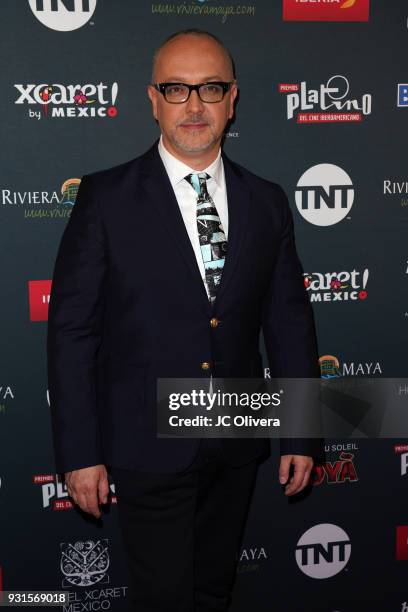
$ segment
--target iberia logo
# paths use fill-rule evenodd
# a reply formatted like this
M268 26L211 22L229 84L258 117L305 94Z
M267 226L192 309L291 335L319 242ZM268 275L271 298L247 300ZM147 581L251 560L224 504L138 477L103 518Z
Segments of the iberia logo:
M286 21L369 21L369 0L283 0L283 19Z

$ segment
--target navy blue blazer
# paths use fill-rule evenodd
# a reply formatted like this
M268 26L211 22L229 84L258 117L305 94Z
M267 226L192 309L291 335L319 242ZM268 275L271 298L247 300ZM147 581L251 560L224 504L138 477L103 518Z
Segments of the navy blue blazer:
M178 204L155 143L144 155L116 167L84 176L79 189L75 205L62 237L56 260L50 299L47 343L49 390L57 471L62 472L103 463L111 466L148 471L176 472L185 469L193 459L198 447L199 439L169 439L156 437L156 377L166 377L263 377L259 340L262 327L272 376L303 377L319 376L314 323L310 304L304 289L302 271L295 248L292 217L286 196L278 185L260 178L233 162L223 153L229 212L228 252L215 303L210 305ZM230 465L242 465L255 457L268 456L271 442L267 439L222 439L223 454ZM317 440L281 439L281 453L319 455L321 446ZM215 328L209 324L214 316L221 321ZM203 361L210 364L210 370L202 370Z

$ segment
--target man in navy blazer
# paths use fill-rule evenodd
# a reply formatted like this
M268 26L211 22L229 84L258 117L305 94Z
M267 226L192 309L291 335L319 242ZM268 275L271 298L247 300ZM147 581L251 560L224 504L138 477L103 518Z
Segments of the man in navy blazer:
M154 116L161 128L161 138L144 155L114 168L84 176L56 258L49 310L48 341L49 387L57 470L64 473L71 498L85 511L100 517L100 504L106 503L109 490L106 467L111 470L117 487L119 512L132 580L134 610L226 611L234 578L236 557L259 461L269 455L269 439L226 439L215 441L157 438L156 433L156 378L264 377L258 337L263 331L272 377L315 377L319 375L313 318L304 287L301 268L295 248L291 213L283 190L276 184L260 178L230 160L219 148L227 122L233 117L237 87L232 58L221 42L209 33L191 29L171 36L156 52L152 82L148 89ZM196 192L183 178L185 174L206 172L208 189L228 237L225 262L215 297L210 300L194 234ZM279 477L288 496L301 491L308 483L314 456L320 452L319 440L282 439ZM221 557L218 563L208 564L206 553L216 540ZM149 580L157 581L156 589L149 589Z

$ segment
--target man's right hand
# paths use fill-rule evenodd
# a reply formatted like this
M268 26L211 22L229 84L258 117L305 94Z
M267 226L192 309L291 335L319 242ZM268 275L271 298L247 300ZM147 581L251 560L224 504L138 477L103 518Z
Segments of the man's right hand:
M65 480L68 492L74 503L78 505L83 511L91 514L99 519L101 515L99 504L106 504L109 491L109 486L107 472L105 466L100 464L95 466L83 468L65 473Z

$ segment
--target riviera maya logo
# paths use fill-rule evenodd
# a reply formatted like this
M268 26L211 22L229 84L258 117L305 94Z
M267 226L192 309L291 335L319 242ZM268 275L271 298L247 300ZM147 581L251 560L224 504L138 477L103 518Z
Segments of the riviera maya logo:
M353 361L340 363L339 359L333 355L324 355L319 358L319 362L322 379L327 379L351 376L368 376L381 375L383 374L382 367L379 361L373 361L361 362Z
M118 111L116 104L118 93L118 83L114 82L111 86L101 82L97 85L89 83L84 85L76 84L67 85L59 84L13 84L20 95L15 101L16 105L28 105L28 117L39 120L43 118L97 118L116 117Z
M73 178L66 180L63 184L61 188L61 198L60 203L72 206L75 204L76 199L79 187L81 180L77 178Z
M64 577L62 585L65 588L71 585L78 587L86 587L97 584L109 583L109 578L107 572L110 564L107 539L103 539L95 542L91 540L83 541L78 541L73 544L69 543L61 543L61 560L60 565L62 573Z
M229 17L253 17L255 14L256 6L247 4L234 4L229 0L226 5L223 0L190 0L190 2L185 1L173 2L152 3L151 8L152 14L163 15L188 16L206 17L209 16L220 18L222 23L225 23Z
M3 188L0 193L1 199L0 203L2 207L10 206L24 210L24 218L69 218L76 200L81 179L77 178L69 178L63 182L59 191L50 191L46 190L36 191L14 191L10 189Z

